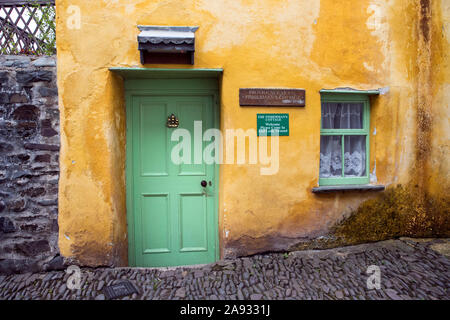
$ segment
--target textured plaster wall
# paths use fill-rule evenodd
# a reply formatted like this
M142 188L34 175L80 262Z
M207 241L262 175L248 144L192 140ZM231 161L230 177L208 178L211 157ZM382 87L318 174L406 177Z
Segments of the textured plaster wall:
M419 168L426 168L425 180L420 182L421 190L438 194L442 185L448 186L448 78L449 5L447 1L375 0L342 1L326 0L242 0L222 1L214 0L116 1L56 0L57 16L58 81L61 115L61 168L59 210L59 244L62 255L90 265L127 265L127 247L125 192L125 119L122 80L108 72L108 67L140 67L136 25L197 25L195 68L224 68L221 86L221 128L255 128L257 112L288 112L290 116L290 136L280 138L280 171L274 176L261 176L257 165L222 165L220 173L219 210L221 251L223 257L290 248L301 242L327 235L335 225L357 210L362 203L378 195L371 193L339 193L322 196L311 194L311 188L318 185L320 136L320 88L349 87L361 89L385 88L384 93L372 101L370 170L372 183L386 184L388 189L396 185L416 183L419 142L424 140L429 150ZM239 108L238 91L239 87L289 87L306 89L306 108ZM68 28L78 8L81 21L80 28ZM420 129L420 119L424 114L436 120ZM430 37L426 40L421 28L429 28ZM155 65L145 67L168 67Z
M432 42L431 49L431 78L432 80L430 89L432 98L432 119L433 123L431 133L432 137L430 168L431 172L430 189L431 193L441 196L447 196L450 185L450 180L449 176L450 170L449 145L450 137L450 125L449 120L450 108L450 59L449 55L450 51L450 2L445 0L433 1L433 9L440 14L433 18L433 22L431 31L431 35L436 40Z

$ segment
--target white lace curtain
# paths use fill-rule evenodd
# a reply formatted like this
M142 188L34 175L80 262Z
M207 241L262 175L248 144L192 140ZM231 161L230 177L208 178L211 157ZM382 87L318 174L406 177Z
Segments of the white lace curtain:
M322 103L322 129L361 129L363 126L363 103ZM325 178L335 178L342 177L342 135L322 135L320 149L320 177ZM366 135L344 135L344 177L360 177L366 175Z
M344 137L344 177L360 177L366 175L366 137L363 135L348 135ZM320 177L325 178L333 178L342 177L342 136L339 135L335 136L321 136L320 167Z
M341 161L342 157L341 140L341 136L321 136L320 147L320 177L326 178L333 177L342 177L342 163Z
M358 177L366 175L366 136L358 135L354 135L350 136L344 136L344 175L347 177Z
M363 103L322 103L322 129L361 129L363 126Z

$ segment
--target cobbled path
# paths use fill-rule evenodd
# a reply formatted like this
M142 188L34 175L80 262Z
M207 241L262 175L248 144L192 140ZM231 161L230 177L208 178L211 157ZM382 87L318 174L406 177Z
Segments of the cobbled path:
M62 271L56 271L47 273L0 276L0 300L20 299L105 299L104 288L123 279L127 279L134 283L140 292L121 299L248 299L252 300L269 299L441 299L448 300L450 296L450 259L429 248L434 243L450 243L448 239L434 240L430 242L414 241L410 239L402 239L327 250L299 251L288 254L267 254L218 262L214 264L194 267L164 268L114 268L82 269L81 290L69 290L66 285L69 275ZM372 265L379 266L381 271L381 289L367 289L367 268Z

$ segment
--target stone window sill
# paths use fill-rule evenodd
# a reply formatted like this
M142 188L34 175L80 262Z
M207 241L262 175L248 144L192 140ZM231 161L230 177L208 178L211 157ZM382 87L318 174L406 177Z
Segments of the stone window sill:
M385 189L385 185L337 185L335 186L322 186L313 188L312 191L314 193L326 193L336 192L357 191L382 191Z

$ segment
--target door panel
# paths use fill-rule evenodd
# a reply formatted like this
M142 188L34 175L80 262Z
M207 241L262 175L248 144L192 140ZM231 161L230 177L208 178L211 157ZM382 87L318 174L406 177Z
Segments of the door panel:
M175 165L170 158L172 148L179 142L171 140L171 134L175 129L166 127L167 117L173 113L179 120L179 128L187 129L191 134L191 156L193 162L195 148L202 154L206 145L201 138L204 131L215 126L215 113L212 95L158 96L134 95L131 100L131 128L132 132L131 155L127 160L132 162L132 186L127 188L127 192L132 192L131 198L133 211L133 222L134 237L133 242L135 262L136 266L165 266L198 264L214 262L216 257L217 225L215 178L215 165L205 165L200 155L200 163ZM202 121L202 129L197 133L200 137L198 145L194 145L194 121ZM211 181L205 189L200 184L202 180Z
M171 223L169 207L168 194L143 194L142 197L142 210L141 208L142 219L140 227L143 235L142 239L143 241L143 253L155 253L170 252L171 244L170 246L171 234L170 223Z
M185 252L204 251L208 251L208 235L207 230L208 218L206 198L203 194L199 193L200 194L180 194L180 231L181 237L180 250Z
M148 101L142 101L139 107L140 128L139 132L140 148L140 157L141 161L140 165L141 171L141 175L146 176L155 176L168 175L167 170L167 161L166 157L167 151L167 134L166 130L160 130L164 125L168 107L166 101L155 101L151 103Z
M179 115L179 119L184 119L180 124L180 128L188 129L192 136L194 133L194 125L195 121L202 121L205 117L207 111L205 105L199 105L197 101L179 100L176 107ZM195 149L198 148L197 154L202 154L204 147L204 143L202 139L199 144L194 142L196 141L192 141L191 146L191 152L192 160L191 164L181 164L179 167L179 175L185 175L206 176L206 167L204 163L202 163L201 159L195 159Z

